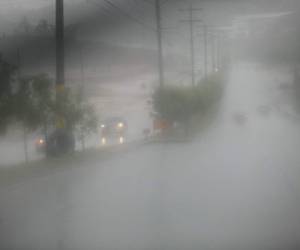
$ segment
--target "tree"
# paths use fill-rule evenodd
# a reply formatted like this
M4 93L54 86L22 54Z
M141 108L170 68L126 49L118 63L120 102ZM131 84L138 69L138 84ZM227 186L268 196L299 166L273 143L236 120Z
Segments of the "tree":
M195 106L196 104L195 92L196 88L192 87L167 86L166 87L158 88L155 92L153 98L154 108L162 118L166 119L172 122L183 122L187 121L194 112L196 108Z
M78 132L79 138L81 142L83 151L85 148L85 138L91 134L97 132L98 124L98 119L94 109L93 106L86 104L82 104L80 112L80 119L76 128Z
M49 126L53 127L55 118L54 113L55 96L54 91L53 84L50 78L45 74L40 74L31 77L32 87L32 98L33 98L32 102L35 107L37 114L39 125L42 129L47 142L48 132Z
M24 16L21 20L17 28L17 32L18 31L22 33L27 35L32 31L32 27L28 19L26 19L28 18Z
M55 128L58 117L64 117L65 129L70 133L78 133L84 149L84 137L89 134L97 131L98 122L96 114L92 106L83 100L81 91L72 91L67 87L61 94L61 98L56 99L53 81L45 74L41 74L29 76L15 77L16 68L3 61L1 56L0 59L0 113L1 117L0 122L0 126L5 127L10 122L15 121L21 124L23 131L24 152L26 161L28 161L27 133L42 129L47 143L48 141L49 127ZM54 130L51 134L55 133Z
M188 133L189 124L192 117L197 114L203 114L208 111L210 111L210 108L221 99L222 93L221 77L217 74L214 74L200 81L197 86L169 86L160 87L156 89L153 95L153 99L154 109L159 116L159 118L165 119L171 123L176 122L181 123L185 126L186 134Z
M28 161L28 146L27 137L29 131L33 131L38 128L40 123L39 114L36 104L35 106L33 100L32 82L30 77L18 79L18 83L16 89L16 90L13 96L14 106L14 114L16 121L21 123L23 130L23 138L25 158L26 162Z
M40 74L36 75L23 77L22 76L16 84L16 89L14 95L12 96L14 104L13 113L15 120L21 124L23 129L23 137L25 158L28 162L27 137L28 132L36 131L38 129L42 128L46 141L48 136L48 130L49 126L53 125L54 121L54 105L55 99L52 81L49 78L46 74Z
M1 54L0 55L0 119L0 132L4 132L13 114L13 104L12 99L14 88L15 79L16 73L17 68L15 66L8 63L4 60Z
M44 35L50 34L52 31L51 27L46 19L41 19L35 28L35 31L37 34Z
M64 117L65 126L68 130L76 133L81 142L83 150L85 147L85 137L91 134L96 132L98 127L98 121L96 113L94 109L91 105L84 101L82 93L82 89L78 89L77 91L72 91L67 87L62 94L61 98L56 102L55 107L55 114L59 117Z

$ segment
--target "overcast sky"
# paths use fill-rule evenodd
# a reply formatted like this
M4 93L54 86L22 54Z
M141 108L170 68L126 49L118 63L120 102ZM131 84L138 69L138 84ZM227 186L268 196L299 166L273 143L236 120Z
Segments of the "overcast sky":
M2 9L11 9L15 8L28 9L40 8L41 7L54 4L55 0L0 0L0 5ZM82 1L84 0L65 0L65 2L73 3Z
M149 39L154 40L153 31L149 31L126 16L119 11L104 3L103 0L89 0L93 3L88 4L86 0L64 0L66 4L66 23L87 22L86 28L95 27L99 32L101 40L106 39L131 44L140 43L136 36L141 37L144 45ZM261 17L265 15L270 16L280 15L294 9L295 4L300 2L299 0L193 0L193 5L204 9L200 12L194 12L195 17L203 19L210 25L232 25L233 20L238 16L250 16L257 15ZM21 19L25 16L30 19L32 23L37 21L42 18L46 18L53 22L54 18L54 12L55 0L0 0L0 27L4 33L3 24L6 21L12 22L7 25L12 27L20 22ZM180 20L188 18L188 13L178 10L187 7L188 1L182 0L161 0L162 4L162 22L165 29L164 36L165 45L171 47L179 39L188 40L187 26ZM122 11L146 24L148 26L155 27L155 22L154 7L150 0L109 0L119 7ZM79 2L85 3L78 7ZM85 21L90 18L94 19L91 21ZM131 36L134 31L135 36Z

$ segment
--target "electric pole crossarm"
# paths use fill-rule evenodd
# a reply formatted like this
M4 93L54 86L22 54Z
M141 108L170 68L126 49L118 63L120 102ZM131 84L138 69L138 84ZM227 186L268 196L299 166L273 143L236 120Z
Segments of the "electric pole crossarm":
M208 74L208 47L207 49L208 45L207 47L208 42L207 37L207 26L205 25L203 26L204 32L204 70L205 78L207 78Z
M162 4L160 0L155 0L154 3L155 10L156 24L156 34L157 40L158 60L158 69L159 81L159 85L160 87L164 86L164 71L163 58L163 54L162 49L163 51L162 44L162 31L163 29L161 23L161 6L168 2L168 0L163 1ZM153 3L147 0L144 0L144 2L146 2L150 4L152 4ZM106 1L108 0L103 0Z

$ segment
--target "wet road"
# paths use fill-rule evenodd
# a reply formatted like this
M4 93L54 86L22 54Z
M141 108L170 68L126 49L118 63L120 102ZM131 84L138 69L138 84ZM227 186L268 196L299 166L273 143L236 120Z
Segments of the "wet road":
M114 158L80 167L58 172L18 184L1 188L0 193L0 248L8 249L150 249L298 249L300 234L300 185L298 181L300 174L300 157L298 151L300 144L299 122L288 99L278 87L283 80L289 83L289 79L279 79L282 73L246 64L239 64L234 67L229 77L221 111L213 126L204 134L199 135L192 143L162 144L149 144L132 151L120 153ZM247 116L244 126L237 124L232 117L237 112ZM270 107L269 113L260 112L261 105ZM288 112L289 116L281 115Z

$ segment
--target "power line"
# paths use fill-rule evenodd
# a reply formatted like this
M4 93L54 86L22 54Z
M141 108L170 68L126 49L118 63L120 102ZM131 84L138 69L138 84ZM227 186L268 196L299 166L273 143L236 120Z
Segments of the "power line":
M103 2L104 2L111 7L116 10L128 19L142 26L147 29L152 31L156 31L155 28L151 27L150 25L146 24L137 18L133 16L126 12L118 6L110 1L108 0L103 0ZM100 6L97 2L93 1L87 1L94 4Z
M124 11L119 7L110 1L108 0L102 0L105 2L110 5L110 6L114 8L124 15L126 17L148 29L155 31L156 30L152 27L144 23L137 18L132 16L126 12Z
M39 3L45 3L49 1L47 0L11 0L7 1L2 1L0 2L0 6L5 6L10 7L8 6L15 7L17 5L23 5L23 6L28 4Z
M207 36L207 26L205 23L203 29L204 27L204 74L206 79L208 75L208 54L207 43L208 45Z
M64 58L64 0L56 0L56 81L57 89L61 88L64 86L65 80L65 75L64 63L65 65Z
M22 3L26 4L30 2L50 2L47 0L7 0L5 1L0 1L0 4L9 4Z
M170 1L171 0L165 0L165 1L159 4L162 6L166 4L166 3ZM153 1L149 0L142 0L145 2L151 4L153 4Z
M112 13L110 8L106 5L101 5L97 2L89 0L86 0L87 5L88 4L91 4L96 5L100 7L99 10L100 11L105 15L111 17L111 13Z
M138 18L144 18L145 16L145 9L144 7L146 6L139 4L141 3L140 0L131 0L130 2L125 5L130 6L131 6L130 10L135 12L135 16ZM132 13L131 11L130 13ZM129 4L130 3L132 4Z
M155 10L156 16L157 34L158 53L158 64L159 78L159 82L161 88L164 84L164 78L163 59L162 46L161 21L161 11L160 0L155 0Z
M190 7L187 9L180 9L180 11L188 11L189 15L189 19L185 20L182 20L182 22L188 22L190 27L190 47L191 65L191 71L192 85L194 86L196 85L195 80L195 66L194 47L194 24L198 22L202 22L202 20L196 19L194 19L194 17L193 13L196 11L200 11L203 9L199 8L193 8L191 1L190 3Z

